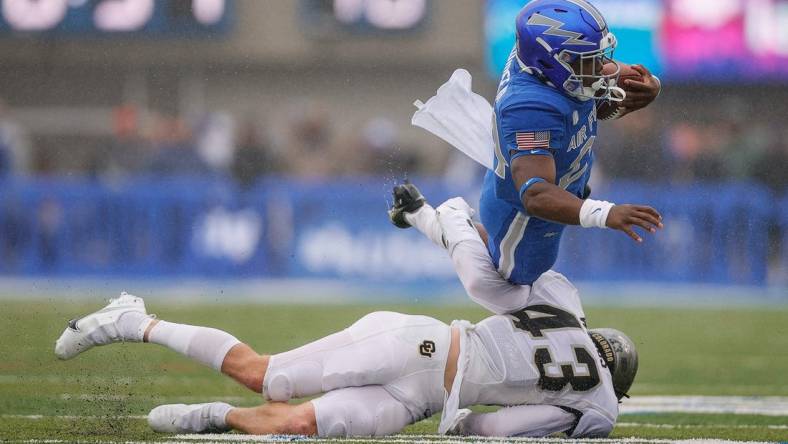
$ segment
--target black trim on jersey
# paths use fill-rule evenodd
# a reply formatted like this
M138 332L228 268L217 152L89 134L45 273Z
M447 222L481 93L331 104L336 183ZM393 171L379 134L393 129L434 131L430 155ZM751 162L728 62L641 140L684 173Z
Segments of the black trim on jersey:
M569 407L563 406L554 406L574 415L575 416L575 420L572 424L570 428L564 432L569 438L573 434L583 415L583 413L578 410Z

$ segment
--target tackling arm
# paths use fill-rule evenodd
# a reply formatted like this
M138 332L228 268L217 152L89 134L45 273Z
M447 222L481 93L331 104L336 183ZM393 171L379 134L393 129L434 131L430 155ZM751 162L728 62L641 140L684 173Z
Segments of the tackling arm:
M482 238L482 233L486 234L482 227L481 233L471 220L472 210L462 198L453 198L440 205L435 213L441 228L445 242L456 272L466 292L473 301L494 313L501 314L513 312L527 305L527 300L530 293L530 287L513 284L504 279L496 269Z
M506 436L543 437L551 434L570 430L577 420L575 415L555 406L541 405L522 405L502 408L495 412L478 414L472 413L466 417L464 422L465 432L470 435L487 436Z
M389 211L389 217L395 225L404 228L410 226L414 227L434 243L448 250L456 272L469 297L477 303L496 314L508 313L524 307L531 290L528 286L514 285L502 278L494 266L486 246L487 232L481 224L471 222L472 208L461 198L450 199L439 206L437 210L428 205L418 189L412 184L402 184L394 188L394 204Z
M467 413L449 430L449 434L484 436L544 437L556 433L563 432L573 438L607 437L613 429L613 424L608 421L599 420L591 424L582 424L585 418L580 412L550 405L521 405L502 408L492 413Z

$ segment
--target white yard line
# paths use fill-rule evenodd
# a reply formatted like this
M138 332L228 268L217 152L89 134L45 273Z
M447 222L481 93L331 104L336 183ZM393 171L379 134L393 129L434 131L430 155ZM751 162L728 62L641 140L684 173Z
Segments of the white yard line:
M70 441L55 439L32 439L28 440L10 441L10 442L30 444L53 444L66 443L81 442L79 441ZM123 441L117 443L128 444L150 444L150 441ZM94 441L97 443L112 443L115 441ZM156 441L154 442L167 443L174 443L174 441ZM178 444L185 444L189 443L189 441L182 441ZM200 444L210 444L205 442Z
M621 414L656 413L712 413L751 414L773 416L788 416L788 396L755 397L739 396L636 396L621 404ZM52 374L50 375L0 375L0 384L17 384L21 381L48 384L131 385L144 381L160 384L177 384L189 379L189 376L177 377L166 375L145 378L122 376L115 377L99 376L86 377ZM120 402L130 399L129 395L77 393L61 393L60 397L65 400L76 399L87 401L115 401ZM203 402L206 396L178 396L177 399L182 402ZM249 398L234 396L221 398L225 401L235 403L248 401ZM730 386L729 390L746 392L751 386ZM157 396L147 396L135 395L134 398L161 398Z
M147 416L143 415L69 415L33 415L11 414L1 414L0 418L19 419L39 420L48 418L61 419L109 419L107 418L116 419L147 419Z
M761 429L784 430L788 430L788 425L776 424L753 425L749 424L667 424L649 423L627 422L618 422L615 427L630 428L647 428L670 429L712 428L729 429Z
M405 443L424 444L458 444L481 443L487 444L498 443L566 443L567 439L551 438L504 438L482 437L449 437L437 435L396 435L396 436L376 438L354 438L349 441L368 444L401 444ZM207 442L219 443L238 442L267 443L290 442L319 443L340 443L347 442L347 439L326 438L326 439L272 435L249 436L245 435L177 435L173 437L180 442L199 442L203 444ZM619 438L615 439L593 439L594 444L638 443L651 444L666 444L670 443L693 444L725 444L740 443L745 441L715 440L694 439L687 440L652 439L630 438ZM746 442L757 443L753 441Z
M349 442L367 444L453 444L534 443L566 443L567 439L551 438L504 438L482 437L451 437L436 435L399 435L377 438L352 438L348 439L332 438L314 438L303 436L279 435L206 434L202 435L193 435L183 434L173 436L172 440L158 442L172 444L188 444L265 443L297 442L306 443L345 443ZM753 444L763 443L756 441L741 441L710 439L675 440L663 439L618 438L616 439L594 439L593 444L613 444L620 443L667 444L671 443L686 444L736 444L745 442ZM56 444L68 442L63 440L47 439L49 440L31 440L21 441L27 444ZM137 441L128 441L123 444L141 444Z
M615 426L625 428L648 428L671 429L710 428L733 429L757 429L788 430L788 425L780 424L763 424L759 425L745 424L669 424L629 422L618 422ZM48 418L61 419L131 419L144 420L148 417L144 415L32 415L9 414L1 414L0 418L39 420ZM438 435L406 435L414 437L426 439L430 437L438 437ZM218 435L223 436L225 441L229 440L240 439L232 435ZM480 440L494 440L499 438L487 438L481 437ZM288 435L289 440L293 440L294 437ZM309 439L306 437L300 437L296 439ZM188 438L191 439L201 439L199 438Z
M746 396L751 393L757 393L766 390L777 393L784 393L788 392L788 385L750 384L735 384L715 383L711 381L707 384L693 384L692 389L709 393L718 392L722 390L726 390L734 396ZM676 392L686 387L685 385L666 383L637 383L638 390L654 393L667 392Z
M100 401L125 401L133 399L142 400L163 400L178 401L184 403L193 403L206 402L210 400L211 396L183 395L185 396L174 395L170 396L150 395L110 395L106 394L74 393L62 393L56 396L63 400L77 400L93 402ZM238 396L226 396L220 398L223 402L238 403L246 402L255 396L244 397ZM259 395L256 397L259 399Z
M788 397L775 397L711 396L636 396L625 401L620 407L620 414L676 412L681 413L747 414L771 416L788 416Z
M770 416L788 416L788 397L772 396L745 397L741 396L636 396L625 401L620 407L620 414L667 413L747 414ZM130 399L130 395L79 393L62 393L56 396L63 400L100 401L111 401L120 402ZM205 402L209 396L170 396L166 397L156 396L134 395L133 398L147 399L176 400L180 402ZM230 396L221 398L222 401L236 403L248 401L251 397Z
M621 414L674 412L679 413L745 414L773 416L788 416L788 397L678 396L643 396L626 400L621 407ZM399 444L414 443L419 444L520 443L562 443L566 440L543 438L528 438L448 437L436 435L398 435L389 437L371 439L367 438L352 439L352 442L375 444ZM178 435L168 442L181 444L246 443L272 442L339 443L348 441L339 439L319 439L303 437L269 435L265 436L254 436L235 434L222 434L220 435ZM617 426L625 429L638 427L672 429L707 428L738 429L759 429L788 430L788 425L708 424L687 425L628 422L620 422ZM713 440L691 440L679 441L660 439L623 438L594 440L595 444L631 443L664 444L676 442L690 444L719 444L736 443L741 441ZM117 415L95 416L57 415L26 415L2 414L0 418L16 418L34 420L40 420L45 418L74 419L88 418L93 419L122 418L143 420L147 417L143 415ZM83 394L63 394L61 398L87 400L120 400L122 396ZM58 440L31 440L26 442L32 444L51 444L65 442Z

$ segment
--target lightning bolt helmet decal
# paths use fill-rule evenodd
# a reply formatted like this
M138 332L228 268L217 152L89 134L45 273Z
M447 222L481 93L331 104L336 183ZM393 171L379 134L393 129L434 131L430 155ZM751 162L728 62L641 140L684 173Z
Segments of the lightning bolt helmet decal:
M549 28L541 33L546 35L560 37L566 37L566 40L562 43L565 45L580 45L597 46L597 44L588 41L580 40L584 35L580 33L566 30L561 28L566 24L562 22L540 14L533 14L528 20L527 25L537 25L549 27Z

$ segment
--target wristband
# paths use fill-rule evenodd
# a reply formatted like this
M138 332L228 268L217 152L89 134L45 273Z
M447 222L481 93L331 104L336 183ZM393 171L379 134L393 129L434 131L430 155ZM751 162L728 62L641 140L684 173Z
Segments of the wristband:
M585 228L589 228L593 227L600 228L607 228L606 221L610 210L615 204L610 202L590 199L586 199L581 206L579 217L580 225Z
M530 187L537 183L544 182L546 182L546 180L542 178L538 177L533 177L535 178L532 178L527 181L520 187L519 194L520 201L522 201L524 195Z

